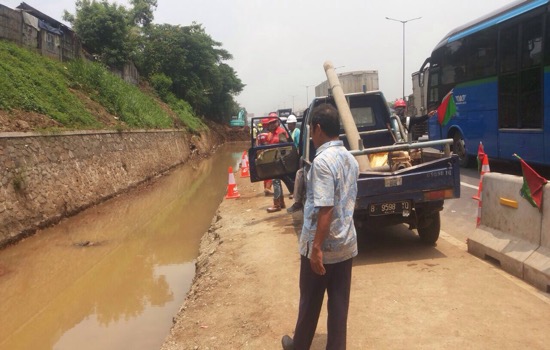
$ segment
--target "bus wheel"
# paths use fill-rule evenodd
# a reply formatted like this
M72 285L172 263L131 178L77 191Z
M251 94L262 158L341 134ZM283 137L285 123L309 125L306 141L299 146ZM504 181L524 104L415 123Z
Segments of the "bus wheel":
M453 153L457 154L459 158L459 163L461 167L465 167L466 168L470 166L471 164L471 160L469 156L467 154L465 148L465 142L461 133L459 132L458 132L453 135Z
M430 245L434 245L438 239L440 232L440 213L441 212L437 211L425 216L421 216L418 220L418 226L417 228L419 236L422 242Z

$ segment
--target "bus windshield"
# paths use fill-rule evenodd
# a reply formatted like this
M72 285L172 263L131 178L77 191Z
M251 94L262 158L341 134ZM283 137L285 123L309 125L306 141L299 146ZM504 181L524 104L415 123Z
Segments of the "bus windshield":
M517 154L527 161L550 166L550 17L547 6L549 0L532 0L528 1L517 1L482 18L451 31L434 49L429 59L426 104L429 111L439 107L443 99L450 91L458 112L446 123L440 123L441 118L431 118L428 123L429 139L435 139L453 138L453 151L460 156L461 165L468 166L476 156L479 143L483 143L484 150L491 158L514 161L513 153Z

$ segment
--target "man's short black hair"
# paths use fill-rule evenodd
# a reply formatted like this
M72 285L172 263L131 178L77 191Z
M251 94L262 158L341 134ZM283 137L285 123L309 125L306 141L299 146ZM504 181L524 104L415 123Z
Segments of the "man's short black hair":
M311 125L319 124L321 128L327 136L332 137L339 136L340 132L340 124L339 115L337 109L331 104L326 103L318 106L314 108L311 112L312 116L311 121Z

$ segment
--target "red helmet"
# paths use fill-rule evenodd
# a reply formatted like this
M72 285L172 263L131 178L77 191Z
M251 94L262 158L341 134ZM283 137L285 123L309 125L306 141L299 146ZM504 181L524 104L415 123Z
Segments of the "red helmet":
M277 118L278 116L276 112L270 112L268 116L268 117L273 118L273 117Z
M394 104L394 108L401 107L406 107L406 102L402 99L397 99Z
M261 119L261 121L262 125L266 125L270 122L270 118L265 118Z

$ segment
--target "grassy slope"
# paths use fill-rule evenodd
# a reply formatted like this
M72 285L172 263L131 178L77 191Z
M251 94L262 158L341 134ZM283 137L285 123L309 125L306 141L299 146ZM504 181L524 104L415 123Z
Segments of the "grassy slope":
M38 113L53 119L64 129L112 129L113 125L108 125L86 107L87 106L78 95L84 95L99 104L118 121L116 128L169 128L185 126L189 130L195 133L206 126L194 115L190 106L184 101L178 100L173 109L166 108L150 93L146 93L112 74L100 64L78 61L62 63L42 56L11 43L0 40L0 110L19 110Z

